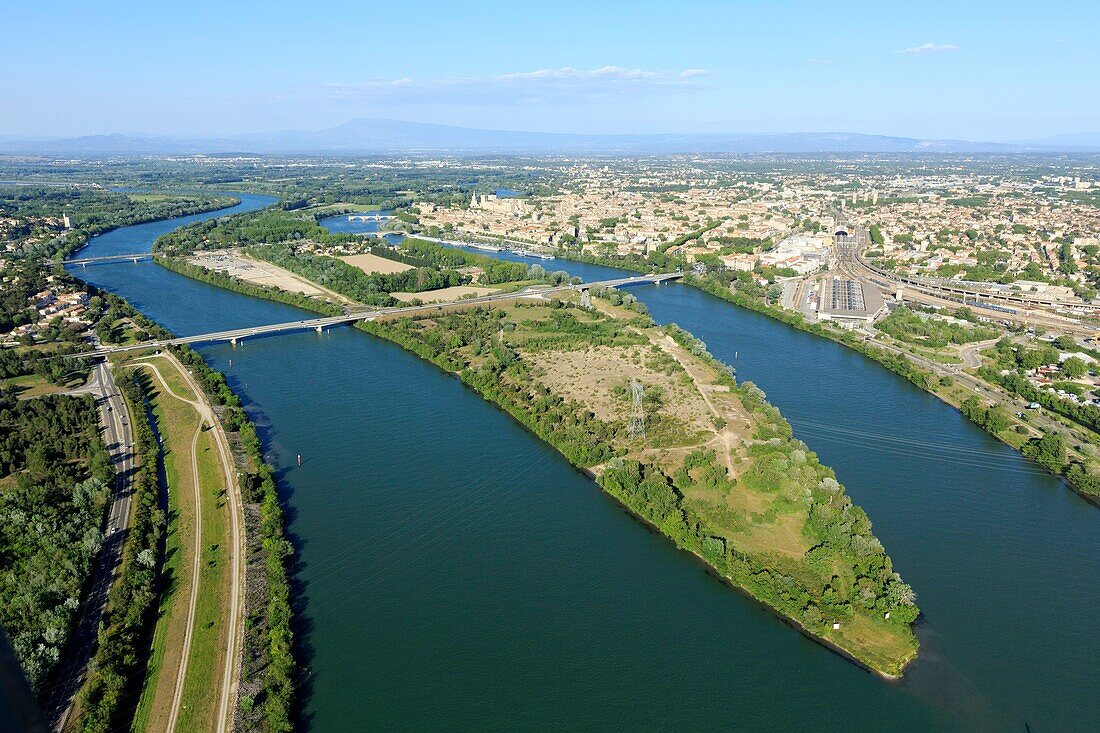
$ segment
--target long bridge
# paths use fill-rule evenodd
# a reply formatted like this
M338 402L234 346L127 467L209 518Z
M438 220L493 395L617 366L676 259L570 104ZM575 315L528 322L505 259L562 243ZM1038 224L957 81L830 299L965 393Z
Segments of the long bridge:
M149 260L153 258L153 254L148 252L144 253L124 254L94 257L77 258L56 262L56 264L65 265L79 265L84 266L96 264L105 264L117 262L137 262L145 260Z
M544 298L551 294L573 291L582 293L582 304L589 304L589 291L593 289L619 288L633 285L658 284L683 277L682 272L642 275L616 279L543 288L530 287L513 293L501 293L448 302L349 312L342 315L322 317L268 325L248 327L188 336L142 342L135 344L106 347L71 355L75 357L103 357L108 355L177 345L219 342L237 343L245 338L311 329L321 333L327 328L359 321L370 321L379 318L411 315L424 312L437 312L523 298Z
M384 222L394 217L389 215L373 214L350 214L347 218L348 222L357 221L369 222L373 221L378 222Z

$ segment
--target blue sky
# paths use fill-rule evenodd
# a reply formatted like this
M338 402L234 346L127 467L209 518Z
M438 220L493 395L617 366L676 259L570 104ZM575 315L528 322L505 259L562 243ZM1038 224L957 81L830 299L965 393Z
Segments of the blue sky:
M136 132L201 135L329 127L357 117L380 117L498 129L576 132L766 132L849 131L921 137L1009 140L1100 130L1100 2L982 2L929 0L905 2L647 2L539 2L476 0L389 2L17 2L0 2L5 90L0 96L0 136Z

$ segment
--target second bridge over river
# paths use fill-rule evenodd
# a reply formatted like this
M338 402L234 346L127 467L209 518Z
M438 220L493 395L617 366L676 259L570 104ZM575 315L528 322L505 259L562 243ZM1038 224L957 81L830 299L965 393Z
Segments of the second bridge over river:
M175 345L218 342L230 342L235 344L244 338L311 329L320 332L327 328L344 324L386 317L396 317L425 312L435 312L520 299L537 299L558 293L574 291L582 293L582 304L587 304L589 291L593 289L617 288L631 285L658 284L683 277L681 272L641 275L609 280L542 288L527 288L516 292L488 295L444 303L435 303L393 308L353 311L337 316L328 316L276 324L249 327L118 346L101 347L75 356L99 356Z

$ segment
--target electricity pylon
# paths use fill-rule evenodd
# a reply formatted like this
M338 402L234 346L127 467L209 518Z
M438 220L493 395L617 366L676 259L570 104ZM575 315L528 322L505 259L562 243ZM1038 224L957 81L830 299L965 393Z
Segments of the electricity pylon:
M644 396L644 388L642 384L635 379L631 379L632 409L630 420L628 424L628 435L632 438L638 438L644 441L646 436L643 404Z

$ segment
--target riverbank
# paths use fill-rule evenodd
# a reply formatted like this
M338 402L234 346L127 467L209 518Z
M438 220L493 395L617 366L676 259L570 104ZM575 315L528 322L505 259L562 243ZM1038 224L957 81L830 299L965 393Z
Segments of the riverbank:
M992 431L978 412L961 409L962 400L949 398L950 386L934 373L916 365L911 358L867 343L850 332L808 322L799 315L770 306L756 299L725 288L705 276L686 274L685 283L735 305L755 311L803 331L826 338L852 349L875 361L952 406L977 425L1030 459L1036 457L1015 434L1008 435L1004 430ZM1085 471L1076 463L1064 460L1056 463L1039 461L1046 470L1063 479L1067 486L1091 503L1097 504L1100 499L1100 480ZM189 265L173 260L166 267L203 281L255 295L308 308L321 313L329 313L322 304L297 301L294 295L284 291L250 290L252 286L237 280L222 282L220 278L188 271ZM589 256L583 257L570 257L566 254L562 259L640 272L648 271L640 262L609 260Z
M221 456L215 430L207 430L208 415L202 396L190 386L179 363L163 354L153 357L134 357L122 361L120 367L150 374L150 403L162 441L169 519L167 560L164 573L171 581L163 588L154 639L154 648L134 722L138 730L188 728L219 729L218 704L226 680L223 674L224 660L234 654L233 633L237 622L233 610L236 593L233 572L240 559L229 528L236 523L232 505L224 499L235 490L226 456Z
M722 300L761 314L807 333L823 337L849 348L876 362L951 406L980 428L1062 480L1063 484L1091 504L1100 507L1100 479L1086 472L1074 461L1064 460L1056 462L1037 460L1038 450L1027 450L1027 442L1004 430L990 430L990 424L982 419L986 411L962 410L962 399L952 399L951 376L946 381L934 373L915 364L910 357L881 348L867 342L849 331L808 322L799 314L771 306L758 299L724 287L708 277L687 273L683 282ZM649 272L651 268L646 261L609 259L590 256L575 257L566 252L558 255L560 259L638 272ZM995 389L995 384L989 384L989 389Z
M295 550L286 537L285 516L276 481L274 468L265 460L255 425L248 417L239 398L227 384L224 375L210 367L198 353L186 346L172 349L182 363L186 365L213 408L215 417L225 431L238 475L244 523L245 558L244 587L239 589L243 599L245 620L241 645L241 661L235 687L237 693L233 699L235 730L260 730L269 733L284 733L291 730L294 710L294 642L289 569Z
M209 269L189 263L180 258L157 255L153 258L155 263L171 271L189 278L249 296L275 301L327 315L339 315L343 311L339 306L298 293L294 293L277 287L249 283L226 273Z
M201 438L206 442L203 461L214 452L231 454L237 481L213 468L198 473L220 492L201 491L195 496L205 505L220 503L209 510L241 514L244 529L243 584L238 576L230 587L222 583L225 596L239 597L246 622L235 629L240 640L215 651L196 649L202 674L212 676L229 661L235 671L222 677L222 684L232 687L232 693L220 693L223 709L217 712L219 720L227 720L224 704L234 707L235 730L291 731L294 702L294 662L289 564L294 552L285 536L285 520L273 469L265 460L256 430L223 377L187 346L170 350L187 367L194 389L177 382L172 389L177 394L199 390L195 397L211 405L221 431L207 431ZM88 721L83 729L96 730L107 721L127 719L141 691L140 677L164 666L165 639L140 641L152 631L140 621L157 602L147 564L127 562L117 595L118 627L99 650L103 668L94 678L87 694ZM145 467L138 475L135 492L138 507L131 530L138 543L131 555L160 543L165 529L158 500L157 462L160 453L151 432L143 442L138 422L139 454ZM179 528L179 511L167 513L174 531L168 533L166 566L159 574L181 583L183 552ZM124 386L133 384L128 398L142 411L131 413L143 417L146 394L154 399L153 404L161 414L151 377L121 380ZM118 297L118 308L141 329L157 338L171 337L169 332ZM202 705L187 704L181 711L181 723L218 701L204 697L206 684L195 690L189 680L188 689L203 700ZM225 562L218 562L225 550L203 550L202 574L225 571ZM218 612L199 626L198 635L218 630L220 640L229 630ZM186 492L180 488L180 468L172 469L174 492L165 498L177 504ZM150 646L148 669L131 661L143 643ZM196 614L200 614L220 593L203 593ZM188 446L167 451L177 461L189 454ZM226 547L228 542L202 541L200 548ZM237 500L228 494L239 486L241 508L230 506ZM228 445L208 438L216 432L224 432ZM169 395L158 400L166 406L175 400ZM148 710L139 713L139 722L149 716ZM128 678L131 689L120 689ZM207 516L208 529L215 523Z
M1026 457L1036 459L1036 453L1026 450L1028 444L1007 437L1003 429L991 430L989 421L982 419L986 413L984 409L979 411L962 409L962 401L950 399L943 389L951 386L931 371L917 366L911 358L871 345L849 331L831 328L808 322L798 314L782 310L727 289L704 277L688 274L684 282L719 298L770 317L803 331L826 338L845 346L873 360L956 409L970 421ZM1064 484L1090 503L1099 506L1100 488L1094 477L1083 472L1078 464L1064 459L1056 462L1034 461L1039 465L1063 480Z
M918 645L910 627L918 612L862 511L852 505L833 475L801 442L792 438L790 427L752 384L739 385L689 335L677 329L657 329L648 318L600 304L599 313L586 313L565 300L440 316L362 324L364 331L391 341L450 372L591 475L607 493L681 548L704 560L712 570L814 638L885 678L898 678L916 655ZM629 402L624 390L636 390L644 410L644 433L640 438L627 414Z
M52 259L59 261L66 259L80 251L94 238L131 226L154 223L229 209L241 204L242 200L234 196L220 196L189 206L185 206L172 211L145 217L138 217L133 220L109 225L82 227L67 233L64 244L52 254ZM180 200L188 200L187 196L181 196Z
M880 730L884 720L899 731L972 730L1092 726L1097 716L1077 673L1099 654L1087 614L1098 587L1095 514L1045 472L982 433L947 406L845 348L685 287L637 289L659 323L681 323L706 341L715 355L761 385L803 437L845 478L850 493L875 520L875 531L896 558L898 570L922 592L921 653L900 684L886 684L796 634L764 608L715 583L688 553L669 552L666 539L648 532L542 441L465 386L391 343L340 329L202 347L202 355L247 402L279 477L296 543L295 580L301 584L301 619L295 627L310 661L301 674L304 726L337 730L351 718L380 728L508 728L520 709L528 727L592 729L618 726L719 729L734 720L747 731L783 727L791 731ZM88 267L82 274L102 289L122 295L178 334L201 333L307 317L287 305L239 295L145 263ZM141 252L152 236L180 222L114 234L87 253ZM915 456L871 438L836 440L814 423L881 436L904 436L926 447ZM615 275L606 270L561 264L590 282ZM939 445L987 460L953 460ZM424 450L424 425L433 425L430 451Z

